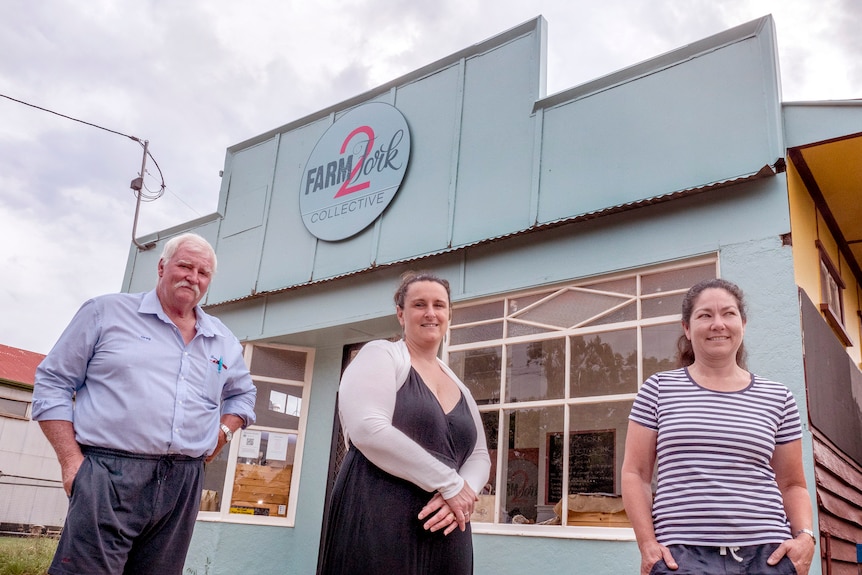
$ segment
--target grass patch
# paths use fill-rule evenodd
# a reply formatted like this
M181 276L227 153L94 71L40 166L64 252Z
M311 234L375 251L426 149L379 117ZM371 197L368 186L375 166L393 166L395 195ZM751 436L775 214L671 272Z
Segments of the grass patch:
M46 575L58 543L56 539L44 537L0 537L0 575Z

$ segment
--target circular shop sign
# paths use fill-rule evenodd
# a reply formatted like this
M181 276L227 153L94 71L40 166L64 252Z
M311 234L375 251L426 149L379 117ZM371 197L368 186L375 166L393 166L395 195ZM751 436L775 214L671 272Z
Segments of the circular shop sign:
M331 125L319 140L307 161L300 186L300 210L303 221L310 233L322 240L335 241L350 237L369 226L384 210L395 196L406 172L410 151L410 136L406 119L394 106L383 103L369 103L350 110Z

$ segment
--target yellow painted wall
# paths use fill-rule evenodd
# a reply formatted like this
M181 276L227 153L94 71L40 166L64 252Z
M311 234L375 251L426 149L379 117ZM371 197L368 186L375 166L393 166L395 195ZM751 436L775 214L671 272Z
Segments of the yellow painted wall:
M813 302L819 302L820 298L819 275L819 255L815 243L817 236L817 229L816 212L814 204L792 163L788 162L787 177L792 235L792 246L795 276L797 285L802 288Z
M802 182L792 163L788 163L787 176L791 223L794 270L797 285L801 287L815 305L821 303L820 274L820 255L815 243L819 238L828 255L841 271L842 278L846 285L844 292L844 326L852 341L852 345L846 348L848 353L856 364L862 363L859 310L862 290L838 249L837 244L816 208L814 202Z

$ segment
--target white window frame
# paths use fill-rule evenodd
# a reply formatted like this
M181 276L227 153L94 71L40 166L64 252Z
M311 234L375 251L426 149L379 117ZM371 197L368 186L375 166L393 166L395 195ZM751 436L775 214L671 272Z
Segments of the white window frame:
M835 265L827 252L825 247L819 239L815 243L819 253L819 270L821 295L819 309L835 334L845 347L852 346L852 339L846 329L845 321L844 298L843 292L846 287L839 268Z
M308 416L315 350L311 348L278 344L264 344L246 343L244 353L245 364L251 367L254 348L273 348L305 353L306 357L304 376L302 381L251 374L254 381L282 384L302 388L302 397L298 429L288 429L255 425L251 425L246 429L274 433L296 433L297 437L288 500L287 514L283 517L230 513L231 500L236 474L236 468L243 430L237 430L235 439L229 444L228 462L218 511L199 511L198 521L290 527L295 527L296 508L298 500L303 456Z
M24 400L15 398L7 397L4 395L0 395L0 417L21 420L29 420L31 411L31 402ZM6 405L13 406L23 405L23 414L19 413L14 413L6 409ZM8 402L5 406L3 403Z
M637 278L637 294L631 297L637 300L637 319L605 325L595 325L585 328L576 327L552 332L520 336L509 338L505 325L503 338L453 345L451 330L443 349L443 359L448 362L450 352L496 347L502 348L501 370L505 372L508 345L565 337L567 361L571 351L570 340L573 336L634 328L637 332L638 390L648 375L643 373L643 353L642 328L659 325L666 325L681 321L681 313L642 319L641 302L648 299L687 292L688 288L645 296L641 294L640 276L708 265L715 265L715 277L720 277L720 268L717 253L686 260L638 268L618 273L570 281L560 284L538 287L531 290L501 294L493 297L459 302L453 305L453 313L457 318L458 308L478 305L545 292L556 288L563 289L633 277ZM495 511L494 522L471 522L473 533L488 534L630 541L634 540L633 528L624 527L552 525L499 523L499 513ZM568 467L569 437L571 432L570 413L571 406L612 401L633 401L637 393L581 397L570 397L570 368L565 373L565 397L561 399L514 402L506 402L502 376L499 402L479 406L480 412L496 412L498 416L514 409L550 407L562 406L564 410L563 437L563 469ZM496 493L500 493L499 485L506 485L502 476L507 449L499 448L497 452L496 477L488 478L497 486ZM466 323L457 326L472 326L500 321L501 317ZM498 427L497 445L505 445L502 422ZM568 474L563 473L562 493L568 493ZM562 517L568 515L568 497L563 497ZM500 505L498 496L494 507L498 510Z

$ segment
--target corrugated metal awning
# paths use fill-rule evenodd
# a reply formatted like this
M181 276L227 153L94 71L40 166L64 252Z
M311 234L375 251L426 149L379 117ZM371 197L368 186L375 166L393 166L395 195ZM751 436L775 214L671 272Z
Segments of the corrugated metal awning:
M703 185L597 210L548 222L538 223L527 228L494 237L430 252L413 257L393 261L382 264L373 264L364 268L324 278L319 278L273 290L259 292L238 298L215 303L207 303L205 309L227 304L241 302L334 281L387 268L424 260L446 254L454 253L478 246L485 245L516 237L543 231L554 228L591 220L610 215L629 211L744 183L773 176L785 171L785 163L783 158L779 158L773 165L765 165L755 172Z

